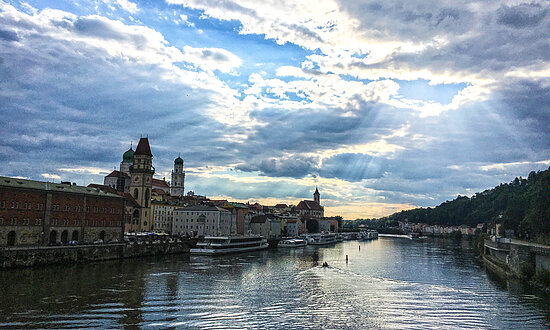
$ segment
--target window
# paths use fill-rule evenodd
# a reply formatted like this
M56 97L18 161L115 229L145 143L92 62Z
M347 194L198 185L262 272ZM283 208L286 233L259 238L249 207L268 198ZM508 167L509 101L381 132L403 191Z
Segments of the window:
M15 225L17 222L17 218L15 217L11 217L10 221L10 225Z
M0 201L0 208L5 208L5 201Z
M52 206L52 210L56 211L59 210L59 205L55 204L53 205Z
M42 219L40 218L36 218L35 223L37 225L41 225L42 221Z
M3 217L0 216L0 225L3 225Z
M64 211L69 211L70 210L70 206L66 204L64 207Z
M17 209L18 207L18 202L14 201L12 201L12 203L11 208L13 209Z
M138 199L138 190L136 187L134 190L134 199Z

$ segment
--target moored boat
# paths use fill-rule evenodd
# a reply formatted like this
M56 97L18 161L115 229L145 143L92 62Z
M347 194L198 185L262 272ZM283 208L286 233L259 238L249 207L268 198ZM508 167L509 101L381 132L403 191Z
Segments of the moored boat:
M277 247L290 248L305 246L307 245L307 241L304 239L294 238L296 239L288 239L282 240L279 242Z
M306 236L307 243L310 245L325 245L332 244L337 242L336 237L336 235L332 233L322 233L320 234L311 234Z
M268 246L267 240L261 236L206 236L202 242L198 242L195 248L190 249L190 254L214 255L252 251L266 249Z
M369 230L367 231L363 231L358 234L357 237L358 240L369 241L369 240L378 239L378 232L373 230Z

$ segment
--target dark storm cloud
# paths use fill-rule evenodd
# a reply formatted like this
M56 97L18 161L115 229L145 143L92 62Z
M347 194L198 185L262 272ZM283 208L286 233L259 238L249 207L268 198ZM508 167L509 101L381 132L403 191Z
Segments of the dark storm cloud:
M502 5L497 11L497 22L499 23L517 28L532 27L537 26L547 15L549 11L547 8L543 8L540 4L530 3L523 3L515 6L510 6Z
M15 31L7 30L0 30L0 39L2 39L8 41L18 41L19 39L16 32Z

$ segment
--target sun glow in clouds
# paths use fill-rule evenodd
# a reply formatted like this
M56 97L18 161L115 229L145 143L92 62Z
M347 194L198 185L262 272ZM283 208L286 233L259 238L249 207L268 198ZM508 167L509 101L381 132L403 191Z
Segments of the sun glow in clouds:
M78 177L78 182L102 182L104 174L117 163L127 143L141 135L149 135L158 175L169 176L175 154L182 153L189 175L187 188L199 194L241 200L294 202L309 197L314 186L319 185L329 215L340 214L348 218L378 216L418 205L431 207L460 193L479 191L549 165L550 84L548 80L550 64L547 48L550 23L548 4L543 1L458 2L386 1L284 1L275 3L246 0L170 0L154 3L130 0L61 1L26 3L0 1L0 77L5 77L0 88L0 115L3 131L0 141L0 164L4 175L54 180Z

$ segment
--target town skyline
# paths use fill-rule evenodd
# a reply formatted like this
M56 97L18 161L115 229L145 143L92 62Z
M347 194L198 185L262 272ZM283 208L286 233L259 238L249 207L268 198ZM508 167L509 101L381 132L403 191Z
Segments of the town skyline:
M468 196L550 166L548 27L550 20L545 2L475 1L449 3L417 1L383 3L348 1L257 3L253 1L158 1L105 0L101 1L0 1L0 78L0 114L3 131L0 146L0 175L38 180L71 181L80 185L97 184L121 161L122 154L143 135L150 138L157 178L169 180L173 162L179 154L185 160L186 189L216 199L265 204L298 203L319 186L327 215L340 215L347 219L380 217L405 209L437 205L460 194Z

